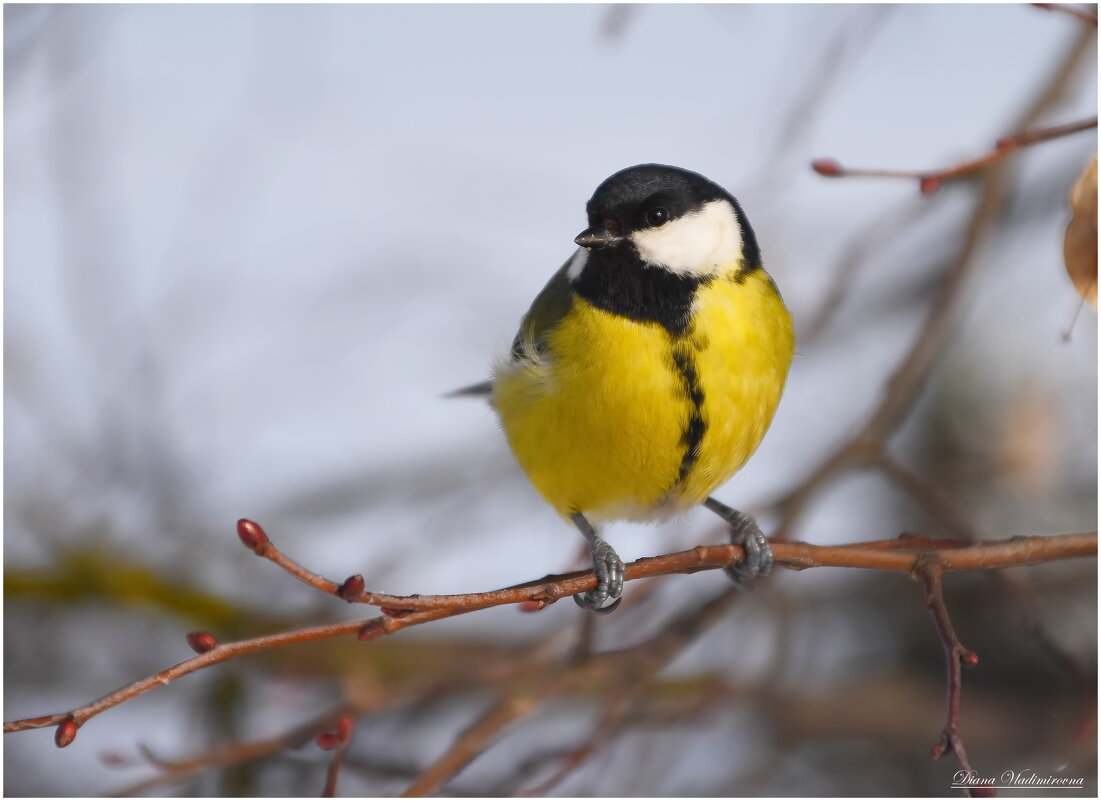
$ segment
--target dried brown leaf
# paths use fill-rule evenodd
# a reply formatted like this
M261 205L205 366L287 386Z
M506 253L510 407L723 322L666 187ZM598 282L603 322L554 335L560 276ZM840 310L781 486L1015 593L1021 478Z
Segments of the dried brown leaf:
M1073 187L1070 199L1072 217L1067 227L1064 242L1064 258L1068 273L1076 289L1083 298L1096 308L1097 304L1097 265L1098 257L1097 238L1098 234L1097 179L1098 163L1096 155Z

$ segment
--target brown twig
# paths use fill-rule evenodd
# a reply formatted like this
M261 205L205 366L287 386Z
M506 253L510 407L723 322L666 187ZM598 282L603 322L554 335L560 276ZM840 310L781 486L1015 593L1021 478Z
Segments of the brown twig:
M310 641L354 634L366 642L411 626L495 606L532 601L542 605L595 588L596 576L589 571L553 576L492 592L429 596L395 596L364 592L363 603L382 604L392 610L411 610L364 620L327 625L226 643L217 643L205 652L72 711L5 722L4 733L58 725L57 745L69 745L81 724L104 711L197 670L242 655ZM831 566L912 572L925 551L934 550L944 571L974 570L1023 565L1097 554L1097 533L1084 533L1018 538L960 546L957 540L907 537L842 546L817 546L804 543L773 543L775 563L794 570ZM640 559L626 567L626 580L722 568L745 556L742 547L730 544L703 546L672 554Z
M246 654L321 639L356 633L365 624L361 621L314 627L238 641L217 644L214 648L141 680L79 708L68 712L4 723L5 733L55 725L75 738L76 728L91 718L138 695L168 684L174 680L200 669Z
M925 555L916 563L913 575L924 584L924 604L932 616L944 650L947 669L947 721L938 741L932 749L931 754L934 759L938 759L949 751L954 752L962 770L970 775L974 774L959 731L959 720L962 691L962 666L973 667L978 664L978 656L963 646L954 630L943 596L942 581L943 567L934 556Z
M959 541L933 537L918 541L911 537L862 543L846 546L820 546L803 543L773 542L772 547L776 564L798 570L813 567L856 567L910 572L914 567L917 550L938 549L946 570L964 570L1011 566L1096 553L1096 534L1064 534L987 542L965 548L955 548ZM495 606L529 602L544 605L595 588L596 578L592 571L576 571L567 574L553 575L494 591L446 595L394 595L366 591L344 600L381 607L389 613L379 633L391 633L409 619L408 612L455 610L467 611ZM662 556L642 558L626 566L626 581L663 575L690 573L723 567L744 558L744 551L740 545L723 544L698 547ZM280 553L270 541L265 556L297 577L304 574L314 575ZM318 575L314 587L326 593L340 595L331 589L341 586Z
M810 164L819 175L834 178L857 177L880 177L914 179L918 180L920 191L924 194L933 194L947 181L976 174L1001 161L1016 150L1097 127L1098 119L1094 117L1062 125L1025 132L999 139L991 151L976 158L938 169L925 171L866 168L849 168L832 159L817 159Z

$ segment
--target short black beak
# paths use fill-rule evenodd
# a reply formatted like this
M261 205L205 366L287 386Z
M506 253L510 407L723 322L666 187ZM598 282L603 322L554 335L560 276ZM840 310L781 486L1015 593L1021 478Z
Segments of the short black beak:
M610 233L602 226L593 226L586 229L577 236L574 240L576 244L584 248L590 249L606 247L615 243L619 238Z

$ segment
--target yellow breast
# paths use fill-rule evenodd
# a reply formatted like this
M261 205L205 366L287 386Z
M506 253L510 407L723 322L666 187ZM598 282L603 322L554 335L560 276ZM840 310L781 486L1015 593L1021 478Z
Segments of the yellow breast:
M658 520L701 502L743 465L762 440L780 398L795 343L789 315L766 272L757 269L736 282L733 272L698 289L688 332L676 337L658 323L636 321L599 309L575 296L570 310L548 336L542 356L534 361L516 361L500 366L494 378L494 403L512 450L536 489L564 517L580 512L594 522L616 519Z

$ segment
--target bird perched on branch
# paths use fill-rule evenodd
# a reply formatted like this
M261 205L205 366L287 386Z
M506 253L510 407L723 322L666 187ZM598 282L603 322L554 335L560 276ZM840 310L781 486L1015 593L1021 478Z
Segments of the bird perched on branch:
M489 394L515 457L538 492L588 540L598 587L574 598L582 607L604 614L618 606L624 583L624 563L594 526L610 520L660 521L701 503L732 525L732 541L745 547L747 559L727 569L737 583L769 572L773 560L769 545L754 520L709 496L744 464L763 438L779 401L795 347L791 318L773 281L764 269L753 229L734 196L699 174L671 166L643 164L616 172L598 187L587 205L588 227L574 239L579 248L541 290L523 319L509 355L496 366L492 380L454 394Z

